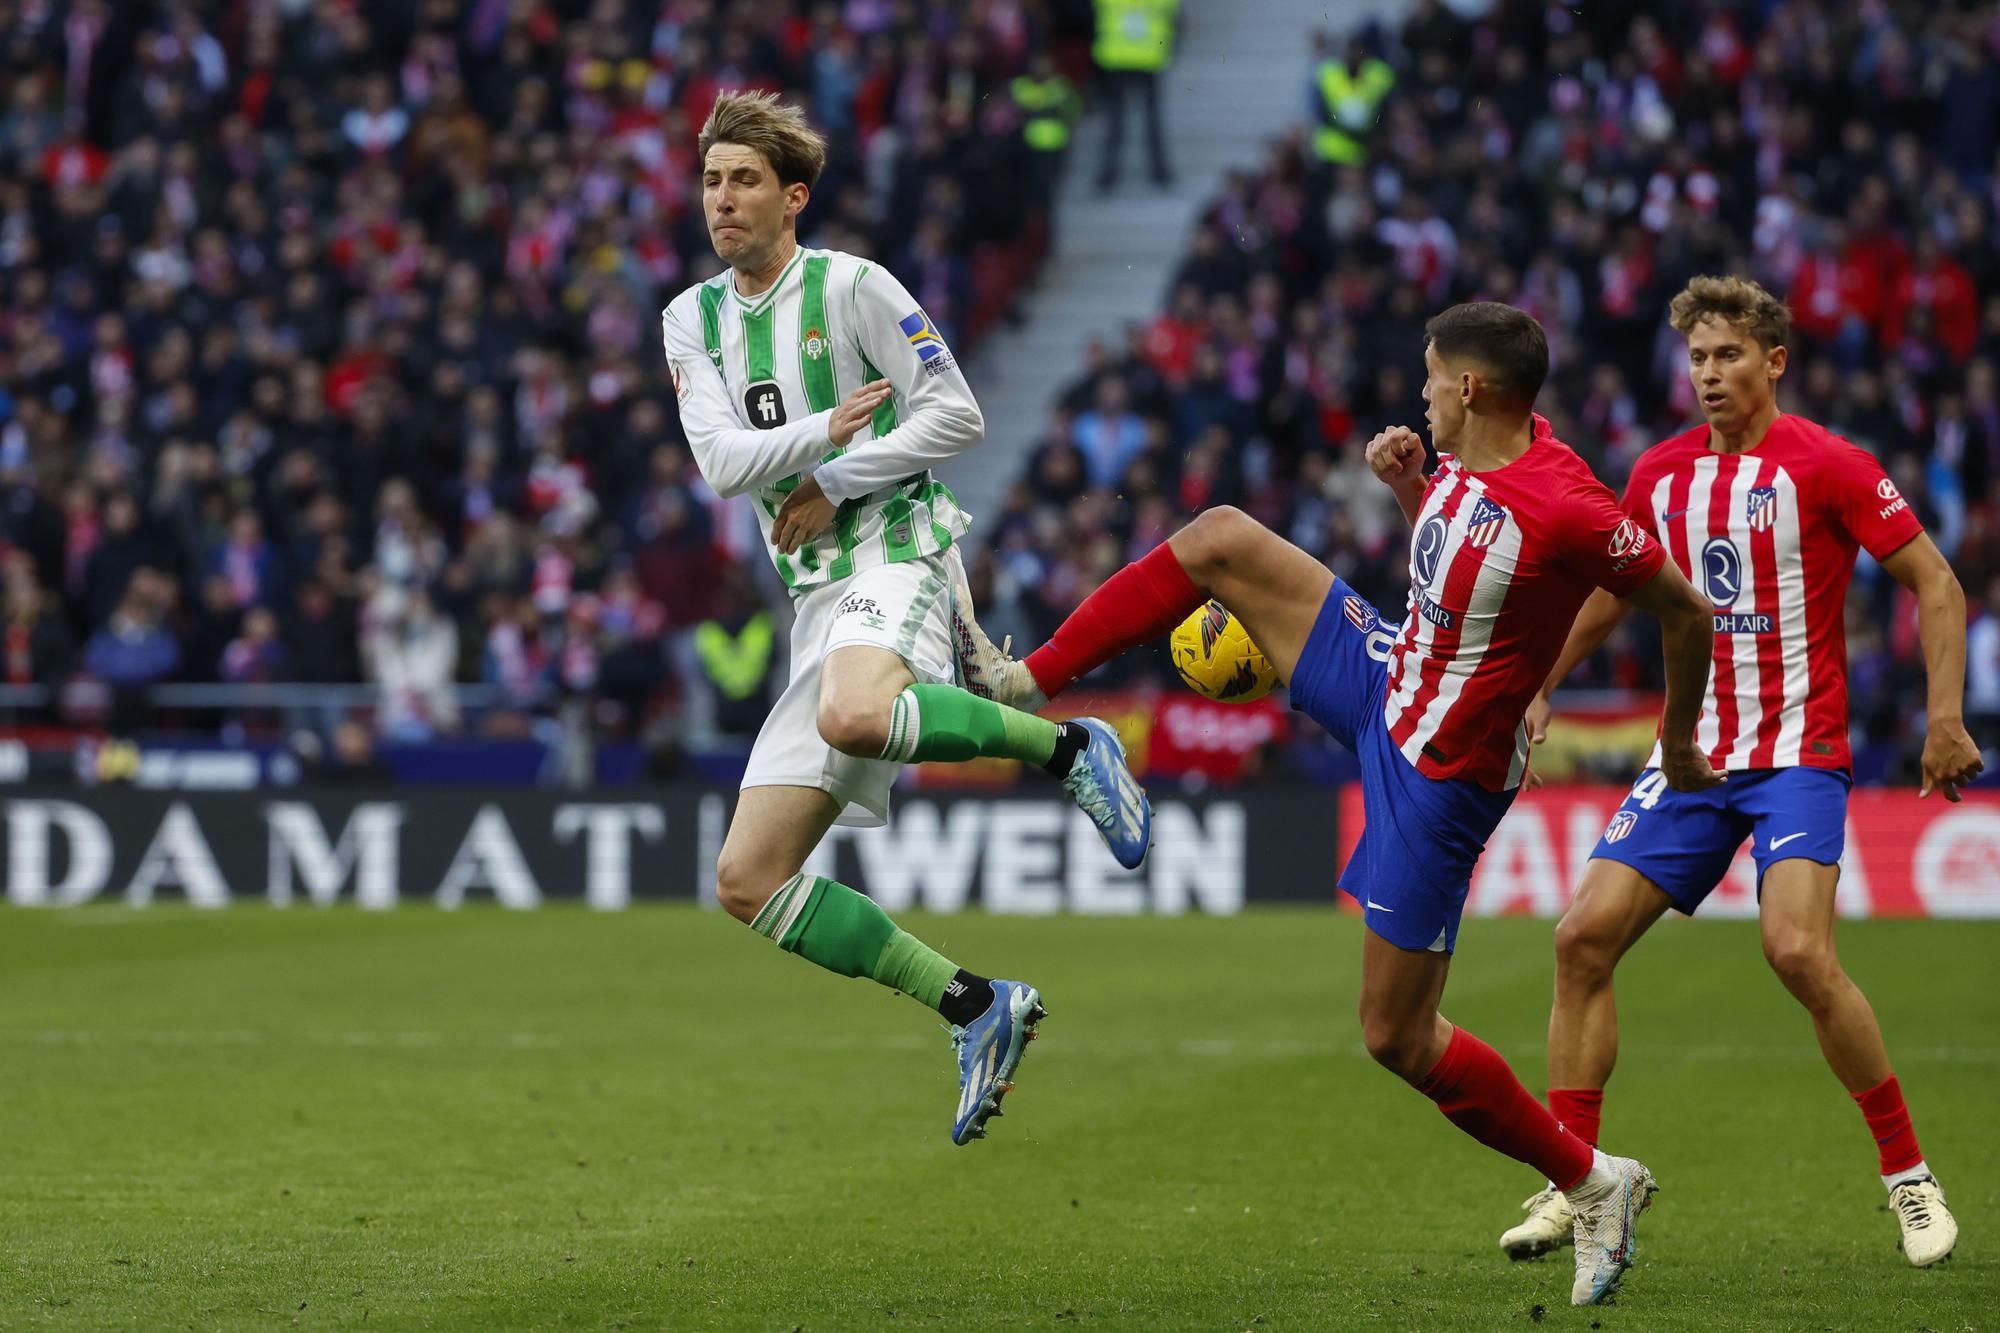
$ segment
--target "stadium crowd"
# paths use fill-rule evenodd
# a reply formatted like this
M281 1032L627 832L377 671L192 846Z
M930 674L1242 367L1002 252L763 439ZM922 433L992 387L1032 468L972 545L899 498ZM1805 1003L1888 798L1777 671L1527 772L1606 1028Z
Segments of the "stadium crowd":
M9 685L55 687L78 674L113 685L129 701L152 681L379 681L385 733L419 737L460 728L449 683L484 680L523 702L582 692L624 704L621 726L672 708L683 671L757 656L757 600L716 564L765 559L745 515L733 523L696 479L677 432L657 321L668 296L716 270L700 210L695 134L718 88L769 87L801 98L834 147L805 222L813 242L886 259L950 338L970 342L1034 258L1043 221L1012 79L1047 69L1051 42L1089 31L1090 4L865 0L816 5L740 0L0 0L0 546Z
M1268 146L1259 167L1230 176L1202 216L1156 318L1098 346L1052 406L1045 435L1000 514L981 515L994 554L975 588L995 604L994 624L1036 643L1095 585L1207 504L1235 503L1316 555L1384 608L1400 608L1407 588L1407 526L1362 461L1362 444L1385 424L1421 424L1422 322L1450 302L1498 298L1528 309L1549 329L1553 367L1540 410L1615 488L1641 450L1697 419L1681 342L1664 323L1667 302L1692 274L1752 274L1795 309L1796 333L1782 401L1878 452L1956 567L1977 611L1968 709L2000 715L2000 519L1993 478L2000 437L2000 174L2000 7L1990 4L1693 3L1671 6L1500 4L1475 23L1436 0L1420 0L1396 33L1373 28L1321 39L1309 127ZM1853 697L1862 772L1874 777L1912 759L1923 668L1912 599L1879 571L1863 570L1850 621ZM1656 686L1660 657L1637 616L1571 684Z
M1049 177L1022 126L1069 104L1049 78L1088 75L1089 0L232 0L0 0L0 583L7 619L7 683L199 681L379 681L383 732L416 738L460 729L449 682L482 680L531 712L559 694L607 701L614 726L678 717L689 678L706 677L722 730L755 730L774 653L762 552L747 511L715 502L681 446L655 325L666 298L714 269L695 190L694 131L718 87L777 87L803 101L834 147L802 237L887 260L961 348L999 315L1042 244ZM1152 321L1099 348L1052 406L1046 437L1000 510L980 517L974 586L995 629L1038 640L1100 580L1205 504L1236 502L1315 553L1384 607L1403 598L1401 520L1359 457L1376 428L1416 418L1422 320L1455 299L1505 298L1549 327L1555 363L1542 410L1614 485L1639 451L1694 415L1664 304L1693 272L1746 271L1789 298L1798 317L1787 403L1884 453L1978 605L1969 708L2000 714L2000 532L1992 470L2000 443L1999 6L1811 1L1584 6L1418 2L1400 27L1325 35L1303 94L1307 124L1221 185ZM1851 632L1856 716L1883 755L1904 747L1921 667L1912 609L1887 578L1862 578ZM1584 671L1583 684L1653 685L1658 662L1638 618Z

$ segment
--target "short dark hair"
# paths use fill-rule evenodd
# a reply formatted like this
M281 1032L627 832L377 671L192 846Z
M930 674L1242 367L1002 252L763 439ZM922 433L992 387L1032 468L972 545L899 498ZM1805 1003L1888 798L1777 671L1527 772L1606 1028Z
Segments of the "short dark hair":
M1792 321L1790 310L1758 283L1742 277L1706 275L1694 277L1670 305L1669 324L1684 337L1690 336L1696 326L1712 318L1724 322L1753 339L1767 352L1787 345Z
M1430 318L1425 327L1426 336L1442 360L1475 362L1487 372L1482 378L1487 386L1523 407L1532 406L1546 378L1549 365L1548 343L1543 327L1527 313L1503 303L1486 301L1455 305Z

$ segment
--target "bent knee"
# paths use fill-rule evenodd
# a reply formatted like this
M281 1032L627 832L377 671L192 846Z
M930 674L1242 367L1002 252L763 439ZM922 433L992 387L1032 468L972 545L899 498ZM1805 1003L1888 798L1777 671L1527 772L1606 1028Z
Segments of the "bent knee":
M1430 1023L1417 1027L1399 1019L1374 1015L1364 1012L1361 1018L1363 1043L1370 1057L1385 1068L1412 1083L1419 1081L1429 1070L1423 1066Z
M1241 534L1256 523L1248 514L1233 506L1223 505L1202 511L1171 540L1171 546L1182 567L1195 582L1202 584L1228 564L1230 553L1242 540Z
M817 725L821 736L829 746L847 755L873 759L881 755L887 743L887 710L843 700L822 699L817 716Z
M1618 941L1599 924L1586 917L1570 914L1560 920L1554 932L1554 946L1559 972L1573 979L1600 982L1610 979L1618 958Z
M753 921L774 893L791 877L787 874L778 874L767 864L760 864L756 858L738 853L726 846L717 861L715 887L718 904L733 917L747 924Z
M1765 940L1765 956L1773 971L1792 994L1809 1006L1824 1000L1838 984L1843 975L1839 962L1831 949L1816 941L1782 938Z

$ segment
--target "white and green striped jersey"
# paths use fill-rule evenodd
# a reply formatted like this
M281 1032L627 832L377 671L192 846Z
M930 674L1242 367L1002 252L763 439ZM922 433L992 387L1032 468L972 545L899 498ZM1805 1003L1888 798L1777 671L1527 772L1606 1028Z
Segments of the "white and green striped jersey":
M960 369L923 311L896 278L877 265L840 252L800 248L771 288L751 299L739 294L731 271L684 291L665 308L662 327L684 430L703 478L721 495L752 494L768 546L778 507L809 472L839 509L831 528L791 555L769 547L776 569L794 593L840 581L861 569L942 552L970 526L950 489L930 476L930 467L975 445L983 436L983 418ZM845 394L878 377L889 380L895 392L843 449L828 439L830 413Z

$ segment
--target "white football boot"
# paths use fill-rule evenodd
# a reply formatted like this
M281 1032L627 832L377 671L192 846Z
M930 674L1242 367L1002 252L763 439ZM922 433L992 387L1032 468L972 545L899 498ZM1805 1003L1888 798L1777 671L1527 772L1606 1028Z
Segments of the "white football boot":
M1927 1177L1898 1185L1890 1194L1891 1204L1898 1216L1903 1251L1913 1267L1926 1268L1951 1257L1958 1236L1958 1225L1947 1207L1943 1191L1935 1179Z
M1528 1214L1526 1219L1502 1233L1498 1246L1514 1261L1534 1259L1573 1243L1573 1211L1565 1195L1550 1184L1522 1203L1522 1210Z
M953 630L963 688L973 694L1028 712L1037 712L1049 703L1023 661L1009 657L1003 647L996 647L976 621L972 599L961 568L955 573L953 587Z
M1658 1188L1649 1170L1637 1160L1609 1156L1599 1150L1590 1174L1568 1194L1573 1213L1573 1238L1576 1264L1571 1303L1578 1306L1602 1303L1616 1293L1636 1253L1636 1222Z

